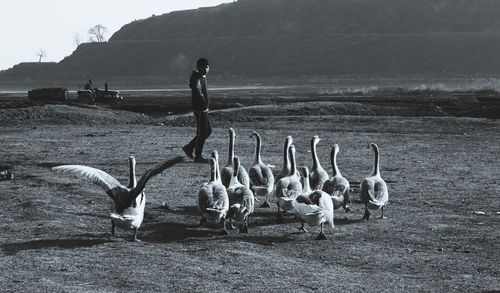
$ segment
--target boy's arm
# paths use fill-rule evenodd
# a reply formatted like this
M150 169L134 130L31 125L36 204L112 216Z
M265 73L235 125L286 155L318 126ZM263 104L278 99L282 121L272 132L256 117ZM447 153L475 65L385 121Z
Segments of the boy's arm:
M202 88L201 79L198 79L196 85L197 92L200 97L202 97L205 104L205 108L209 109L208 108L209 102L208 97L204 95Z

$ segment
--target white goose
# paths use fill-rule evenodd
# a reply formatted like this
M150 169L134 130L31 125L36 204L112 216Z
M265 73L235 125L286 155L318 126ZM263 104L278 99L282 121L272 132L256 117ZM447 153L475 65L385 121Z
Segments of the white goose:
M360 185L360 196L365 205L365 213L363 219L369 220L370 214L369 209L375 210L382 209L381 218L384 218L384 207L388 201L388 191L387 186L385 182L382 178L380 174L379 167L379 153L378 146L373 143L369 145L374 153L374 163L371 175L363 180Z
M324 223L328 223L331 228L334 228L334 211L333 204L331 200L329 195L322 191L316 190L311 193L308 200L302 197L297 198L297 200L292 201L293 208L295 213L301 218L302 224L302 229L307 232L304 228L303 225L304 222L311 226L320 226L320 232L316 238L316 240L322 240L327 239L323 232L323 227Z
M316 146L321 139L316 135L311 138L311 150L313 165L310 171L309 175L310 185L313 190L321 190L325 181L328 180L328 174L322 167L320 163L317 155Z
M143 220L146 198L143 191L145 186L149 179L170 167L184 160L182 156L178 156L163 162L146 171L137 183L135 177L135 158L131 155L129 159L130 165L130 172L129 183L127 187L123 186L119 181L104 171L91 167L79 165L65 165L53 167L52 170L59 172L63 172L70 173L80 178L87 179L104 189L109 197L114 200L114 206L110 216L112 224L111 231L114 236L115 230L115 226L126 229L134 229L134 235L133 240L138 241L137 236L137 232Z
M323 232L323 224L328 223L331 228L334 228L334 207L329 195L327 193L320 190L311 190L309 183L309 171L307 167L303 167L303 178L304 184L303 193L299 196L292 203L294 213L301 219L302 225L300 229L307 232L303 224L306 223L310 226L321 226L320 234L316 237L316 240L323 240L327 239Z
M349 210L348 204L350 200L349 192L350 186L349 181L345 178L341 174L337 165L336 158L339 152L339 148L338 144L334 144L331 151L330 156L332 168L333 169L332 174L333 177L327 180L324 184L322 190L328 193L332 198L335 210L342 206L347 213Z
M212 225L223 222L223 230L219 233L222 235L228 235L225 218L229 207L229 201L226 189L217 177L218 171L218 164L215 158L211 157L209 158L210 168L210 181L203 184L198 193L198 203L197 201L198 208L201 213L200 226L206 224Z
M221 171L221 177L222 183L226 188L229 187L229 183L231 179L233 171L234 147L235 133L233 128L229 128L229 141L228 156L228 160L225 167ZM248 174L244 167L240 165L239 173L238 178L239 182L247 187L251 186Z
M227 216L231 222L231 227L233 220L237 222L243 222L244 227L240 228L240 233L248 233L248 216L253 213L254 209L255 202L254 195L251 189L243 185L238 181L239 164L239 159L236 155L234 158L234 172L227 190L228 195L229 199L229 210Z
M255 194L256 195L265 196L265 202L259 207L263 208L266 207L270 207L268 201L268 196L272 191L274 187L274 177L272 171L269 166L263 163L261 159L261 138L259 134L254 131L250 137L254 136L256 139L255 158L252 166L248 171L250 182L250 187Z
M277 181L275 186L274 193L277 199L277 212L278 210L277 219L278 223L281 223L283 220L280 210L280 208L285 211L293 211L292 201L296 199L302 192L302 185L297 174L296 164L295 159L295 148L292 144L289 148L289 153L291 161L290 172L288 176L282 178Z

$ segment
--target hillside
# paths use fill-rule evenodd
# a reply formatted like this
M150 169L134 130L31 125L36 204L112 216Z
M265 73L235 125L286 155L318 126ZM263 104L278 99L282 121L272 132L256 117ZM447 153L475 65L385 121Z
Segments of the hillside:
M130 23L114 34L110 41L150 40L169 40L173 38L227 37L272 36L282 36L348 34L391 34L479 32L500 32L500 22L498 18L500 3L494 0L460 0L456 1L444 0L323 0L241 0L233 4L225 4L212 8L175 12Z
M88 78L112 80L127 79L137 82L162 83L184 81L198 56L206 56L212 63L212 76L215 80L283 78L300 78L306 76L375 75L395 76L402 75L488 75L500 73L500 6L500 2L493 0L437 0L262 0L241 0L237 2L206 8L174 12L137 21L125 25L105 43L89 43L80 45L73 54L45 71L47 79L84 79ZM17 67L0 73L0 78L7 79L29 78L40 79L40 74L19 73Z

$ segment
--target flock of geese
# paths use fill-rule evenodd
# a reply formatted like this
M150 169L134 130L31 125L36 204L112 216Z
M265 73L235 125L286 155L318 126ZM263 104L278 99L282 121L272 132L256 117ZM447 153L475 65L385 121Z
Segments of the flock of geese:
M233 128L229 128L229 146L227 164L220 170L218 151L212 151L209 160L210 169L208 182L204 183L198 192L197 205L201 214L200 226L206 225L210 226L222 224L223 228L219 234L228 235L228 228L235 228L233 223L238 224L240 233L248 233L248 221L255 208L255 202L259 202L256 196L264 197L262 208L269 208L269 197L274 198L277 206L277 222L282 224L285 213L295 215L302 223L300 229L306 232L305 225L321 227L316 240L327 239L322 229L325 224L334 228L334 210L342 208L348 213L350 200L349 181L343 177L337 165L336 159L340 149L336 143L332 148L330 158L333 171L331 178L322 167L317 155L316 148L321 139L316 135L311 138L312 168L304 167L298 170L295 157L295 147L291 136L286 137L283 150L283 167L275 178L269 164L264 164L261 158L262 137L255 131L251 135L256 141L254 161L248 171L242 166L238 157L234 153L235 132ZM130 169L128 186L122 185L118 180L102 170L82 165L65 165L53 167L54 171L72 174L79 178L86 179L103 188L114 203L111 212L111 232L114 236L116 226L134 231L133 240L138 241L137 232L143 220L146 198L143 189L150 178L185 160L182 156L173 157L146 171L137 182L135 172L135 157L129 156ZM378 146L372 143L370 146L374 154L374 162L371 175L363 180L360 185L360 197L365 206L363 220L368 220L371 214L369 210L381 210L381 218L384 218L384 207L388 201L387 185L380 175Z

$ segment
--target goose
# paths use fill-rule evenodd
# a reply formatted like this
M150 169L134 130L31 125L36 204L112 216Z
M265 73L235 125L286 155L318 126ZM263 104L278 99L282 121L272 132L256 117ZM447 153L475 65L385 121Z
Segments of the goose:
M219 233L222 235L228 235L225 218L229 207L229 201L226 189L217 177L219 173L218 168L218 164L213 156L209 158L210 168L210 178L209 182L203 184L198 193L198 203L197 201L198 208L201 213L200 226L205 224L214 225L223 221L223 230Z
M233 128L229 128L229 141L228 160L226 165L221 171L221 179L223 184L226 188L229 187L229 183L231 179L233 173L233 169L232 164L233 166L234 152L234 147L235 133ZM251 186L248 174L244 167L240 165L240 168L238 178L239 182L247 187Z
M255 204L254 195L251 189L241 184L238 180L239 164L240 164L239 159L236 155L234 158L234 172L229 185L227 189L229 200L229 210L227 216L231 222L231 227L233 220L237 222L243 222L244 224L243 228L240 228L240 233L248 233L248 216L253 213Z
M333 216L334 208L333 203L329 203L326 199L330 197L326 192L319 190L312 190L309 184L309 171L307 167L302 167L303 177L303 182L304 184L302 194L297 197L292 203L295 215L300 218L302 225L299 229L305 232L309 232L304 227L305 222L312 226L322 225L322 223L328 222L332 228L334 227L333 220ZM321 231L316 239L321 240L326 239L321 226Z
M311 150L313 165L310 171L309 176L310 185L313 190L321 190L324 183L328 178L328 174L322 167L317 156L316 145L322 140L316 135L311 138Z
M332 177L325 182L323 186L322 190L326 192L331 196L335 209L343 207L346 212L350 210L348 206L348 202L350 201L349 191L350 187L349 181L343 177L338 168L336 161L336 157L340 150L338 144L334 144L330 153L330 158L333 171L332 172Z
M320 190L314 190L307 196L303 194L292 201L293 212L301 219L302 225L301 229L305 232L308 232L304 227L304 223L306 223L310 226L320 226L320 232L315 239L318 240L323 240L327 239L323 231L324 224L327 223L332 228L334 228L334 209L332 201L328 194ZM308 182L308 177L304 175L304 182Z
M369 220L370 215L371 215L368 209L376 210L381 209L381 217L379 218L384 218L384 207L388 201L388 191L387 186L385 182L382 178L380 174L379 165L379 150L377 145L371 142L370 146L374 154L374 162L372 171L371 175L363 180L360 185L360 196L365 205L365 212L362 220Z
M138 241L137 234L139 228L143 221L146 198L144 191L145 186L149 179L176 164L184 161L183 157L177 156L165 161L146 171L137 183L135 176L135 156L129 156L130 169L130 173L128 186L124 186L116 179L104 171L91 167L80 165L64 165L53 167L52 170L58 172L70 173L80 178L89 180L93 183L103 188L114 203L113 209L110 215L111 219L111 232L114 237L115 231L115 226L125 229L130 229L134 230L133 241Z
M299 178L297 174L295 158L295 148L293 144L289 148L289 153L291 161L290 172L288 176L282 178L277 181L274 189L274 193L277 198L277 220L280 224L283 220L280 210L280 208L285 211L292 211L293 209L291 202L296 199L297 196L301 194L302 190L302 185Z
M267 165L262 162L260 154L261 150L261 138L258 133L254 131L250 137L255 137L256 141L255 156L253 164L248 172L250 181L250 187L255 194L256 195L265 195L265 202L259 207L264 208L269 208L268 196L272 191L274 187L274 177L271 168Z

